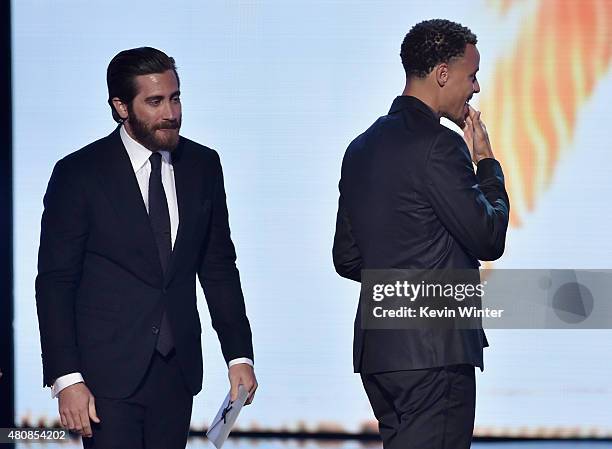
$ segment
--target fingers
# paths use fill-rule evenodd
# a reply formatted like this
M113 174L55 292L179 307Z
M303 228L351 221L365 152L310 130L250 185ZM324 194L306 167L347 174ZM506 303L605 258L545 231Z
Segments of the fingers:
M229 368L229 375L231 388L230 391L230 398L233 402L237 398L239 385L243 385L249 394L245 403L246 405L250 404L253 400L254 393L258 386L253 367L247 364L241 364L237 364Z
M66 407L60 409L60 419L64 428L72 431L76 431L80 424L80 420L77 422L75 419L75 415L70 408ZM77 412L76 416L78 416Z
M96 423L100 423L100 420L98 416L97 417L97 412L95 406L95 400L94 395L90 396L89 405L89 417L92 421Z
M258 385L256 380L255 380L251 387L248 390L250 394L249 395L245 404L246 405L248 405L252 403L254 399L255 393L257 389Z
M468 104L468 116L466 119L466 123L468 119L469 120L471 121L473 127L475 127L475 125L483 123L482 122L480 118L481 112L482 111L476 111L472 106Z
M494 158L487 130L485 125L481 118L481 111L474 111L473 116L471 113L472 110L470 108L470 117L472 125L472 136L473 145L472 158L475 164L484 158Z
M238 393L239 379L241 378L230 378L230 387L231 385L230 392L230 399L233 403L237 398Z
M477 126L474 127L474 135L478 134L479 138L485 137L483 138L488 139L488 134L486 126L484 122L482 121L480 112L478 112L477 115L475 122Z
M83 436L90 436L91 432L91 429L89 425L89 420L87 414L85 410L71 410L69 414L69 428L70 430Z
M247 402L246 400L245 405L249 405L253 402L255 393L254 392L247 398Z
M472 124L472 129L474 137L475 136L480 135L486 131L484 125L483 121L481 119L481 112L476 110L473 116L474 117L470 117L470 120Z
M89 418L91 412L97 421L100 421L97 416L94 403L94 399L88 388L82 383L76 383L61 390L59 394L59 403L60 419L63 427L69 430L77 433L85 437L92 437L91 423Z
M484 123L481 118L481 111L477 111L475 115L475 117L473 121L484 129Z
M467 128L470 134L468 135L473 138L482 130L485 130L484 125L480 117L481 115L481 111L477 111L470 105L468 105L469 113L465 120L466 124L464 128L464 134Z
M76 426L72 417L72 414L70 410L62 410L60 413L62 424L66 429L70 430L74 430Z
M253 400L255 392L258 386L258 384L253 371L251 370L242 376L241 377L241 383L245 388L249 394L245 403L247 405L251 404Z
M470 150L473 145L474 132L472 119L468 116L465 121L465 124L463 128L463 137L467 145Z
M481 120L480 119L480 124L485 134L489 134L487 132L487 129L485 123Z
M89 417L88 409L82 409L84 410L80 410L79 415L81 425L81 429L80 434L85 437L91 437L92 433Z
M231 381L230 400L234 402L237 398L239 385L241 385L246 389L249 394L245 403L245 405L251 404L253 400L255 392L258 386L257 382L253 376L244 375L239 377L235 381Z
M70 430L79 434L82 434L82 431L83 427L81 422L80 413L76 410L70 410L69 413L69 424L72 423L69 427Z
M480 124L480 111L475 111L473 117L471 117L471 120L473 124L475 134L477 131L477 129Z
M66 410L60 414L62 425L65 428L86 437L92 437L92 431L87 409L82 410Z
M465 120L465 125L464 123L463 131L465 136L472 136L473 134L473 123L472 119L468 116Z
M471 120L474 121L476 116L476 111L469 103L468 106L468 115Z
M60 418L61 426L66 429L68 428L68 421L64 413L60 411Z
M89 401L88 408L76 409L63 409L60 413L60 419L63 427L86 437L92 437L92 431L90 419L98 424L100 421L95 408L95 401L93 396L91 396Z

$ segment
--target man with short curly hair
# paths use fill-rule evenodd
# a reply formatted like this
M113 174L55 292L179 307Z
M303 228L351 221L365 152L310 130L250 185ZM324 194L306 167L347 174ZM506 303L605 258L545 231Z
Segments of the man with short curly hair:
M341 276L360 282L363 269L445 269L478 270L480 260L495 260L503 254L509 215L509 202L500 165L494 158L486 129L478 113L467 102L481 89L476 78L480 57L476 47L477 37L467 28L452 21L436 19L417 23L402 42L401 56L406 75L405 90L394 100L388 115L382 117L350 144L343 159L337 220L333 251L334 266ZM483 329L364 329L361 324L362 312L359 306L356 319L353 358L355 372L359 372L376 417L385 449L462 449L470 447L473 432L475 405L475 365L483 369L483 347L488 346ZM446 117L463 129L463 136L440 124L440 117Z

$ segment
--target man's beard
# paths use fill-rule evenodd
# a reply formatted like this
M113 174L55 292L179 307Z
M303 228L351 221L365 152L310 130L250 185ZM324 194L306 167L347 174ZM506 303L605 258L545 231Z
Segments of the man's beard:
M168 151L173 151L178 145L179 141L179 137L178 133L164 133L163 137L158 135L156 131L160 129L174 129L179 130L181 125L181 120L166 120L159 124L155 125L149 125L143 121L139 120L133 111L130 111L128 120L135 139L149 150L154 152L163 150Z

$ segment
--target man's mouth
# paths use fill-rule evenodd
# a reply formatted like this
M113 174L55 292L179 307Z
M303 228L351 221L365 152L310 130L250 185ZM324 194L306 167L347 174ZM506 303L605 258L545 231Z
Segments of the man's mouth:
M177 122L170 122L168 123L162 124L156 127L157 130L165 131L166 130L178 130L180 126Z

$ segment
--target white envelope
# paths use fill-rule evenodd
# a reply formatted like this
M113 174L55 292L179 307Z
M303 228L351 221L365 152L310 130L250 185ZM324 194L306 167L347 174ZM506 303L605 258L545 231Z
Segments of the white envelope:
M238 394L236 401L230 401L230 394L228 393L214 419L208 429L206 434L208 438L214 445L218 449L220 449L228 437L233 426L238 416L248 397L248 392L244 386L239 385Z

